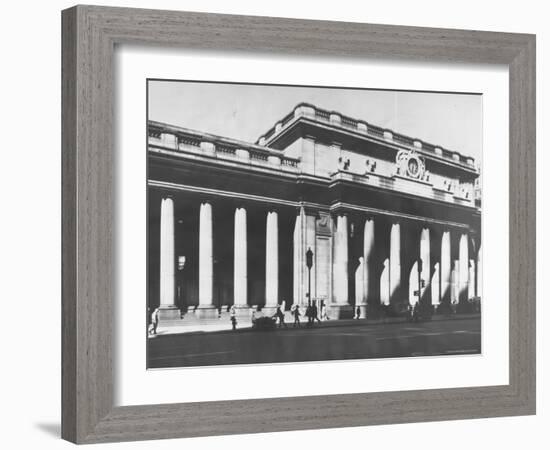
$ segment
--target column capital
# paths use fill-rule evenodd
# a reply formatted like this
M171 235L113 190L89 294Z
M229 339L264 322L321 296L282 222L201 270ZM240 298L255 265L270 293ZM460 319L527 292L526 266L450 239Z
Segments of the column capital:
M341 210L336 212L335 211L335 216L338 217L344 217L349 218L350 216L350 212L346 210Z
M208 204L213 207L214 206L220 201L219 199L213 196L212 196L204 195L206 196L201 196L198 200L199 207L200 206L207 204Z

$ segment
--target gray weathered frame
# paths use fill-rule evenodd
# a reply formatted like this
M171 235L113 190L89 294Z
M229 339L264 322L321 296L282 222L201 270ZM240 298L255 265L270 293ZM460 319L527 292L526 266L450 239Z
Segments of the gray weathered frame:
M62 12L62 196L63 216L62 273L62 438L78 443L167 438L369 425L378 424L535 414L535 39L534 35L258 17L88 6L76 6ZM509 123L510 143L510 297L509 384L500 386L250 400L114 407L112 358L114 282L113 239L114 196L113 191L113 51L117 43L152 44L167 47L263 52L267 54L300 54L333 57L378 57L440 62L444 61L508 65L510 93Z

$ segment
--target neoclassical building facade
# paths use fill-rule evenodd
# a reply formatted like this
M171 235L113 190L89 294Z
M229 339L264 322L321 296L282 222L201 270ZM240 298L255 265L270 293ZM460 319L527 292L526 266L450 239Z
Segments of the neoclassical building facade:
M179 310L192 307L200 317L214 316L219 308L234 304L239 313L247 314L252 306L261 306L271 312L284 301L287 308L292 304L306 305L310 300L325 305L330 318L350 317L358 311L361 317L372 316L389 307L398 311L419 302L437 309L481 296L481 202L477 186L480 173L471 157L342 114L301 103L270 128L254 144L152 121L148 122L148 306L160 306L161 317L179 317ZM311 250L310 265L305 253Z

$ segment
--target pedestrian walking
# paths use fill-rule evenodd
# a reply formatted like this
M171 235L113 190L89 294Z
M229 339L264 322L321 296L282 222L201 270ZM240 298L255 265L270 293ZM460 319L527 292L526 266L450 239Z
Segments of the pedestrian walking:
M321 308L320 306L321 312L321 320L324 321L328 321L329 319L327 313L327 309L324 300L321 300Z
M281 309L281 306L279 305L278 304L275 316L278 320L279 322L279 327L280 329L283 325L285 329L287 326L285 322L284 313Z
M292 311L293 317L294 315L294 320L293 327L297 327L295 326L301 327L300 319L299 318L301 314L299 309L299 305L294 305Z
M157 334L157 330L159 322L159 308L157 307L151 314L151 325L150 334L155 335Z
M309 303L307 307L306 306L306 310L305 314L307 319L307 327L311 327L313 322L312 319L312 307Z
M230 311L230 318L232 325L232 330L236 330L237 325L236 310L234 306L231 306Z
M319 324L321 322L318 316L318 310L315 299L313 302L312 311L312 325L316 319Z

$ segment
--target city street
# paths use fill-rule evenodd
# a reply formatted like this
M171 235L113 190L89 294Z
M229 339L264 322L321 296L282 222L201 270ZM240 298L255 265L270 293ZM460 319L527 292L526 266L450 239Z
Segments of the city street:
M398 357L468 354L481 353L481 320L479 316L450 320L438 320L416 323L405 322L399 323L373 324L366 321L342 321L317 324L314 328L306 328L304 324L299 328L289 327L272 331L258 331L247 329L232 331L201 332L184 334L160 335L148 340L148 368L155 368L285 362Z

